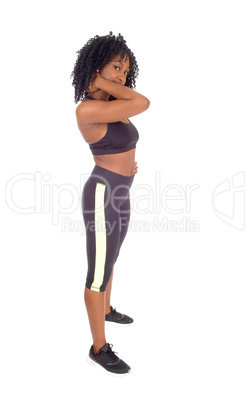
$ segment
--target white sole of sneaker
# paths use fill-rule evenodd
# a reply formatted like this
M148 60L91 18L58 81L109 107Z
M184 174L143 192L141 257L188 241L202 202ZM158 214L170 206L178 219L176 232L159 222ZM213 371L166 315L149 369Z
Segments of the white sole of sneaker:
M128 375L129 373L130 375L131 369L130 369L128 373L120 374L113 373L108 371L99 364L93 360L88 356L87 355L87 360L90 365L94 366L103 372L104 372L109 375L115 377L123 377Z
M134 324L134 322L127 324L122 324L110 321L105 321L105 326L106 324L111 325L113 325L121 327L128 327Z

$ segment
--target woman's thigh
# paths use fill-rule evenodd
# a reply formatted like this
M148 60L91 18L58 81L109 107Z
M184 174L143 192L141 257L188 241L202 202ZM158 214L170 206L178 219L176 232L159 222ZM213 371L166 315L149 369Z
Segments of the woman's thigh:
M90 179L88 183L84 187L82 200L83 212L83 216L85 225L87 254L88 268L86 286L90 289L98 291L105 291L108 282L112 273L113 267L120 249L121 239L124 235L124 226L122 223L124 219L121 220L121 214L116 205L116 208L107 196L105 185Z

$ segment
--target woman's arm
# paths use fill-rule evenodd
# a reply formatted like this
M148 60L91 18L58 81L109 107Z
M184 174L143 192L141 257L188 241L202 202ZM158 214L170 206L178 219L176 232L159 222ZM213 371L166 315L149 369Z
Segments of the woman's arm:
M120 121L141 113L148 109L150 102L147 98L129 87L117 84L109 80L102 78L97 72L88 89L90 93L94 93L100 89L115 97L117 100L109 101L95 100L95 102L84 102L79 105L76 110L77 119L83 119L85 123L106 123Z

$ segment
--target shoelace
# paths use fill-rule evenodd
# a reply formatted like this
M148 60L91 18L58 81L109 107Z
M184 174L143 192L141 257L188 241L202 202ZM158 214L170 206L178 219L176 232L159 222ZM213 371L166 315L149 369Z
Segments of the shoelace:
M121 318L122 316L122 314L117 312L116 309L117 308L113 308L112 314L113 313L114 313L119 317ZM115 351L115 353L116 353L116 352Z
M117 356L115 355L117 352L112 351L113 344L109 344L108 350L105 353L105 354L108 358L110 360L113 362L117 359Z

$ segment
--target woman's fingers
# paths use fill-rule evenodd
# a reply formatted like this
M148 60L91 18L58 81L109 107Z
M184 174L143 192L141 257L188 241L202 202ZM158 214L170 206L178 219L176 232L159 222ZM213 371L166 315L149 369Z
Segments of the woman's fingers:
M134 169L134 173L137 173L138 171L137 161L136 163L135 161Z

